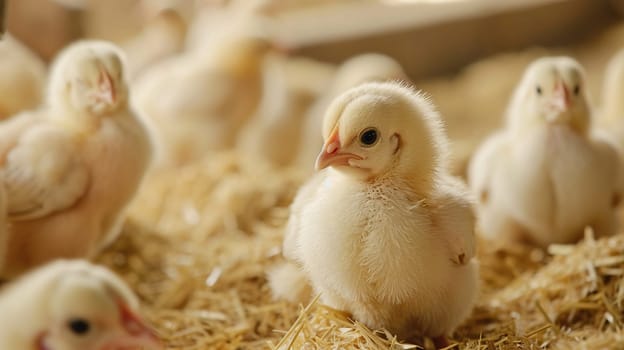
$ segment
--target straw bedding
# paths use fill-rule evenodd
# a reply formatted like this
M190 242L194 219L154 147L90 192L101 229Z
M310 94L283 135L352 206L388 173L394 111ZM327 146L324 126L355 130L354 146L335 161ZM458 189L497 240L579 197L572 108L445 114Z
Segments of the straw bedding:
M342 312L328 308L315 301L304 307L272 299L265 275L266 270L280 259L281 235L287 216L287 208L302 177L294 171L281 171L232 153L214 157L177 171L164 171L150 176L132 207L121 239L99 257L99 261L111 267L123 276L144 301L148 317L171 349L269 349L273 348L314 349L409 349L382 330L369 330L363 325L352 321ZM620 334L624 315L624 234L596 241L588 230L587 238L577 245L554 246L547 252L521 245L493 252L481 247L480 252L482 288L480 300L473 314L452 337L461 349L537 349L548 345L556 349L583 348L591 349L624 348L624 335Z
M403 344L382 330L370 330L341 312L325 307L314 300L308 305L296 305L272 299L264 273L281 258L281 241L290 203L304 178L294 169L279 169L236 153L225 153L207 157L204 161L177 170L161 170L150 175L129 210L124 232L120 239L98 257L98 261L111 267L126 280L143 300L147 316L170 349L410 349L417 345ZM491 252L483 245L479 251L482 287L480 299L471 317L453 334L450 349L624 349L624 234L597 240L588 229L585 239L576 245L551 246L547 252L521 245ZM439 80L418 85L430 92L449 121L449 132L456 142L457 172L461 172L468 156L479 138L497 124L506 99L489 106L480 114L474 106L483 105L484 85L493 78L476 79L477 72L501 72L508 66L508 81L493 84L489 90L509 94L525 63L544 51L532 50L513 57L507 56L472 66L453 81ZM595 92L605 60L624 41L623 26L576 51L591 73L590 84ZM459 108L462 96L474 96L473 106ZM603 45L602 57L588 51L597 45ZM431 349L431 342L425 339L419 344ZM477 128L461 128L467 122L476 124Z

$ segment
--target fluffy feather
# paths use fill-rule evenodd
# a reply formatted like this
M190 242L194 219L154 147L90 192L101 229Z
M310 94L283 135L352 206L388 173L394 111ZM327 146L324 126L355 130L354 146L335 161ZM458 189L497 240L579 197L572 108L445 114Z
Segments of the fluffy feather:
M243 128L238 136L237 146L243 153L264 159L278 166L285 166L290 164L298 153L304 114L311 104L316 96L312 84L305 87L288 74L300 74L301 70L306 68L318 71L322 67L315 67L313 63L307 63L308 67L289 67L295 64L289 61L297 60L279 55L269 55L267 60L263 76L262 101L253 117ZM305 64L298 62L302 66Z
M376 53L366 53L351 58L342 63L335 73L334 79L323 95L309 108L304 117L302 132L299 148L299 154L296 160L298 165L304 169L313 170L312 165L323 142L321 132L323 117L327 108L336 97L347 90L367 82L399 80L410 81L399 63L389 56Z
M117 236L124 208L135 193L150 161L151 147L146 130L129 106L122 59L118 49L111 44L95 41L76 43L63 51L55 62L51 77L47 105L40 110L25 112L0 125L0 174L4 181L8 199L9 249L0 276L9 277L49 260L61 257L88 257Z
M470 200L460 182L448 175L446 167L447 143L440 117L428 100L423 95L397 83L368 83L347 91L332 103L325 116L323 126L324 146L317 160L317 168L329 167L316 174L299 192L292 205L284 243L284 257L300 265L323 302L329 306L349 312L358 320L373 328L386 328L403 339L418 334L441 338L450 333L471 311L478 289L478 267L474 257L473 219ZM379 137L370 145L364 143L367 138L362 136L373 127Z
M586 95L583 69L575 60L566 57L541 58L529 66L513 96L507 114L507 126L486 141L476 153L469 169L469 177L471 188L479 199L480 228L485 236L504 242L517 239L528 239L543 246L553 243L569 243L581 238L585 227L592 226L597 235L609 235L616 231L614 210L621 192L621 167L616 150L606 139L596 134L592 128L589 103Z
M186 32L186 24L179 14L175 11L170 9L164 9L146 24L142 31L123 45L124 50L127 54L128 58L128 75L132 80L137 77L152 65L159 61L183 51Z
M0 348L16 350L43 350L52 349L75 350L118 350L131 348L154 349L161 349L160 343L138 316L139 306L137 298L125 284L111 272L104 268L80 260L72 261L56 261L31 273L3 289L0 295Z
M211 151L220 150L232 147L239 129L258 107L261 96L261 78L264 55L270 48L269 43L263 39L246 37L223 41L207 54L198 54L190 53L177 56L156 65L142 76L135 86L135 95L138 109L149 119L154 128L158 143L157 163L162 166L183 164L200 158Z
M274 298L279 299L285 299L294 303L305 303L310 299L312 290L306 277L300 267L291 262L285 262L270 269L267 273L270 287Z

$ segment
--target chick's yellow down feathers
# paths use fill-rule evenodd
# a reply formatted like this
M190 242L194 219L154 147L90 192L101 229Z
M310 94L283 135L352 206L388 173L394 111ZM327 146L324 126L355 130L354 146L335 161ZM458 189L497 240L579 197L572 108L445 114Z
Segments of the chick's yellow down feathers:
M355 319L375 329L385 328L405 339L417 334L443 339L469 314L475 301L478 288L478 267L475 260L474 223L470 198L463 184L449 175L446 164L447 144L440 117L431 104L422 94L398 83L367 83L347 91L335 99L327 111L323 125L324 144L316 161L318 173L301 188L292 205L284 242L284 255L290 264L297 265L325 304L351 313ZM276 294L284 296L283 286L300 277L290 273L274 273L269 275Z
M198 159L216 150L221 150L233 147L239 130L255 111L261 99L262 69L264 55L271 47L265 39L244 37L224 41L214 45L213 50L205 54L186 53L164 61L152 67L134 85L137 107L153 127L157 144L157 164L161 166L181 165Z
M117 236L125 207L136 192L150 161L151 145L145 128L129 106L128 93L122 56L116 47L106 42L86 41L74 44L63 51L54 63L46 104L39 110L25 112L0 125L0 175L4 181L7 197L8 219L10 223L7 253L0 276L12 277L30 268L55 258L90 256Z
M591 107L587 96L584 72L580 64L570 57L543 57L529 65L510 102L507 113L507 125L484 142L475 154L469 168L469 182L474 193L478 198L479 225L484 236L496 243L509 243L518 240L529 240L540 246L556 243L572 243L581 238L586 227L590 226L598 236L614 234L617 228L615 208L622 193L622 166L616 147L606 138L597 132L592 121Z
M134 349L158 350L162 349L160 342L142 320L137 297L132 292L122 281L109 270L81 260L62 260L51 263L24 276L0 291L0 348L16 350L46 350L50 349L75 350L111 350Z

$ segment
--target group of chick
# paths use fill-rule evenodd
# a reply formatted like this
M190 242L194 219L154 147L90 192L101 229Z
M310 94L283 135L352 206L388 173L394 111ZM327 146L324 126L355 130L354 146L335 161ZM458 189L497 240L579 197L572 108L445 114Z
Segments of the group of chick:
M207 49L185 51L156 62L128 83L128 67L120 47L104 41L79 41L62 50L51 66L46 95L39 89L45 69L11 38L4 39L20 64L1 75L10 85L2 86L0 140L0 278L14 278L33 268L43 265L0 291L0 348L51 350L161 348L160 343L138 315L138 301L131 291L110 271L81 260L48 262L62 258L89 258L118 237L123 223L124 211L150 167L154 143L157 166L178 166L232 147L262 152L269 160L318 170L297 192L285 232L283 251L286 261L269 272L269 282L275 296L297 301L314 292L325 305L342 310L371 328L386 328L404 340L427 335L440 348L448 345L447 337L471 312L479 290L475 228L494 244L524 240L543 247L551 243L569 243L579 239L587 226L599 236L614 234L618 228L617 210L624 185L621 146L624 142L623 104L619 87L624 78L624 54L617 55L608 71L603 107L597 113L588 102L583 67L571 57L547 57L529 65L508 106L505 127L483 143L470 164L467 185L449 173L449 148L442 118L426 95L414 89L399 64L385 55L367 54L348 60L335 73L332 85L302 107L292 105L305 88L285 88L289 70L264 62L272 46L268 39L243 35L213 42ZM295 151L281 141L287 138L301 142ZM20 91L33 91L31 99L13 97ZM268 69L279 80L262 79ZM278 108L262 99L279 100Z
M618 211L624 183L624 142L621 85L624 80L624 51L615 57L607 71L604 104L601 111L594 110L588 100L583 67L571 57L543 57L528 66L509 103L505 126L485 141L473 156L468 173L468 186L450 175L447 164L448 144L442 125L442 119L426 96L405 84L393 82L367 83L348 90L332 101L326 112L323 123L324 144L316 161L317 172L299 191L292 205L283 246L285 262L268 273L274 295L294 301L319 294L322 303L346 312L373 329L384 328L405 340L424 335L431 338L438 348L448 346L447 336L469 315L478 295L478 264L475 258L476 229L493 249L522 241L543 248L553 243L573 243L580 239L588 226L599 237L615 234L618 229Z
M92 256L119 236L124 217L124 209L137 190L149 166L152 148L149 133L130 105L122 52L113 44L97 41L86 41L73 44L61 52L52 66L44 103L34 109L19 112L0 123L0 201L0 279L13 279L36 267L44 266L4 287L0 294L0 348L20 350L118 349L160 349L162 344L140 318L138 299L123 282L110 271L78 259ZM52 261L63 258L76 260Z

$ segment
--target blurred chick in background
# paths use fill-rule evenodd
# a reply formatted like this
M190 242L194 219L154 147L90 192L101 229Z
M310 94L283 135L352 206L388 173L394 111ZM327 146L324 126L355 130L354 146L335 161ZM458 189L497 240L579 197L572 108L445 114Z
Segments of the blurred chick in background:
M45 63L33 52L14 38L9 35L5 35L0 41L0 119L4 119L25 110L36 108L42 103L47 72Z
M166 9L159 13L146 24L140 33L122 45L128 59L128 76L130 80L134 79L156 62L183 51L186 32L186 24L180 15L174 10Z
M285 166L290 165L298 154L304 119L306 112L328 84L334 71L333 65L304 58L290 57L275 53L268 56L263 73L263 91L261 104L254 115L241 131L238 137L237 146L242 152L265 160L277 166Z
M299 138L299 131L301 124L301 116L314 97L288 88L284 68L284 57L272 56L267 58L263 71L263 77L262 98L258 108L250 120L241 130L237 139L237 146L243 153L259 157L279 166L288 165L296 153L296 147L290 147L290 145L296 144Z
M566 57L540 58L529 65L508 106L506 127L486 140L475 154L469 169L469 181L472 189L479 199L478 206L480 228L485 237L503 243L519 239L527 239L541 246L546 246L551 243L571 243L580 239L586 226L592 226L597 236L614 234L617 228L615 208L619 203L622 192L621 164L614 146L594 132L583 69L574 59Z
M266 12L267 3L273 0L261 0L200 0L196 7L197 12L193 18L190 24L186 41L186 48L190 51L208 51L213 50L214 43L224 39L224 37L243 37L256 36L260 33L265 33L271 25L270 14Z
M156 162L158 166L179 165L199 159L212 151L228 149L233 147L239 130L259 106L262 94L262 70L265 54L271 50L271 43L265 39L256 37L225 38L214 45L213 50L199 53L195 52L188 52L164 61L152 67L133 85L136 104L139 110L153 126L158 145Z
M4 181L8 200L9 239L7 254L0 277L12 277L30 268L56 258L90 256L115 238L120 232L124 209L136 191L149 164L151 147L147 131L129 106L125 69L120 50L110 43L98 41L84 41L73 44L60 53L53 66L48 87L47 104L41 109L21 113L0 126L0 175Z
M280 286L293 286L291 279L302 280L292 273L291 264L298 264L325 305L351 313L355 319L374 329L385 328L403 340L417 334L433 337L439 348L446 345L445 337L469 314L476 299L478 287L478 266L475 260L474 220L470 198L463 184L449 175L446 168L447 142L440 117L431 104L423 95L397 83L367 83L347 91L334 100L324 118L322 132L325 142L316 161L316 169L321 170L300 189L291 207L291 213L285 235L283 251L289 262L269 275L271 285L278 296L286 290Z
M139 302L135 295L120 279L107 269L79 260L74 261L64 260L51 263L23 277L0 292L0 349L12 350L113 350L136 349L157 350L162 348L160 342L139 316Z
M343 62L337 70L330 87L326 91L310 108L304 117L302 133L299 146L299 153L295 163L303 169L307 169L311 174L313 170L312 165L323 142L321 135L323 117L328 106L338 95L351 88L367 82L397 80L410 81L400 64L390 57L382 54L374 53L368 53L355 56Z

